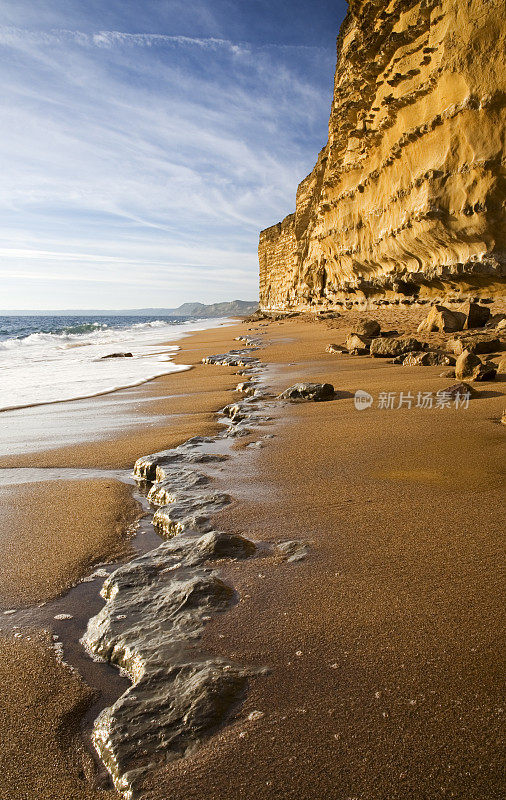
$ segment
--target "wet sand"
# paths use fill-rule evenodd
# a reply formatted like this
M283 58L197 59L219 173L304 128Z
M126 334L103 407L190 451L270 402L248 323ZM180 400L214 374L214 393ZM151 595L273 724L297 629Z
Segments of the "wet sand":
M260 352L272 390L278 391L298 380L330 381L347 395L330 403L285 404L275 438L258 451L245 451L244 468L225 489L237 499L213 519L218 528L259 540L276 541L299 538L310 542L310 556L296 565L267 559L220 567L220 574L238 590L240 601L232 610L208 623L203 646L242 665L269 666L271 675L253 680L246 702L232 722L193 754L146 780L146 797L153 800L174 796L175 800L279 798L359 798L363 800L430 800L441 797L492 800L503 796L500 749L501 693L499 638L501 634L504 485L500 471L504 450L504 427L495 423L504 406L506 383L480 385L481 395L465 410L355 410L351 396L360 387L377 397L379 391L438 391L453 382L438 376L442 368L403 368L365 357L332 356L324 352L329 342L343 342L352 318L316 323L301 319L201 332L184 341L177 362L198 364L202 356L242 346L230 340L252 327L264 331L273 343ZM158 418L148 430L136 428L109 441L2 460L2 466L130 466L138 456L180 443L190 436L218 430L214 412L227 403L238 380L236 369L198 365L195 369L156 380L145 387L153 414L167 414L163 425ZM419 320L415 312L375 312L385 328L412 331ZM38 760L18 747L11 759L22 758L25 773L41 775ZM16 726L29 722L40 737L42 722L30 711ZM41 689L36 676L26 682L33 699ZM247 720L252 710L264 713L258 720ZM64 790L47 797L68 797Z
M3 608L33 605L59 595L81 578L91 572L94 564L126 557L131 553L126 534L138 517L140 510L138 504L132 500L130 487L113 480L92 480L69 480L40 482L4 487L0 490L0 541L2 549L2 558L0 562L0 604Z
M23 484L21 471L19 485L0 487L0 539L3 555L0 567L0 601L4 609L39 603L56 596L92 571L94 563L128 559L131 552L126 532L140 513L131 488L112 477L30 482ZM0 732L5 769L0 766L0 798L20 800L36 797L45 800L94 800L99 797L118 797L114 791L103 792L93 789L95 769L78 733L83 715L96 694L56 661L48 636L44 631L23 632L24 639L0 634L0 680L2 684L2 713ZM36 468L43 477L45 468L130 469L140 455L177 445L194 435L212 435L220 429L214 413L231 400L231 390L239 380L230 369L200 366L202 356L242 346L232 340L245 329L240 325L197 333L183 340L177 363L196 365L191 371L172 373L131 391L134 412L136 398L141 397L140 412L149 417L143 425L134 424L115 437L53 450L1 457L0 468ZM101 397L94 400L97 416L102 413ZM6 628L13 618L4 617Z
M251 468L240 479L250 485L247 497L238 482L235 503L213 518L218 527L259 540L303 539L311 542L311 555L300 564L248 563L219 570L238 590L241 602L223 618L216 618L205 631L204 646L241 664L271 667L271 676L252 681L247 701L233 722L199 750L147 782L149 800L170 796L182 800L257 798L359 798L363 800L427 800L442 797L494 800L504 796L502 757L503 664L501 646L503 605L504 427L495 422L505 404L505 382L480 385L481 395L465 410L355 410L351 397L326 403L286 405L286 422L270 445L259 451ZM269 337L278 341L262 351L262 360L279 365L271 374L273 388L282 389L297 379L328 381L347 393L362 388L377 397L380 391L438 391L453 382L439 376L442 368L405 368L365 357L332 356L323 352L330 341L344 341L344 332L324 324L290 321L269 325ZM255 710L265 715L252 722L246 717Z
M25 638L14 639L0 634L0 681L2 688L0 699L1 729L0 768L0 797L5 800L104 800L116 794L92 788L94 768L91 757L86 751L80 737L80 718L92 700L94 694L70 669L58 663L52 650L49 636L39 633L27 633Z

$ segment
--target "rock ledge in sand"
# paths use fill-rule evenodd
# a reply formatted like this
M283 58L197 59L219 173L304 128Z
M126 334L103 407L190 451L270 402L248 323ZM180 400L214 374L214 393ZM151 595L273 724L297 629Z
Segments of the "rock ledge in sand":
M233 600L234 590L218 578L213 570L205 567L206 562L218 559L241 559L252 555L256 546L241 537L214 531L199 537L192 533L178 537L118 569L105 581L101 593L106 602L104 608L90 620L82 642L92 654L126 671L133 684L113 705L102 712L94 724L93 743L111 775L116 788L126 800L136 797L146 772L182 755L204 739L225 720L245 692L248 676L257 673L241 668L225 659L199 657L187 647L201 636L210 613L227 610Z

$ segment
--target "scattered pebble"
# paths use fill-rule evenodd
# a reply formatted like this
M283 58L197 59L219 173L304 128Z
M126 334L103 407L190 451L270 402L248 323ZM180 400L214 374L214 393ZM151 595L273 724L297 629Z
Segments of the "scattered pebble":
M303 654L304 653L300 650L297 650L295 653L295 654L297 657L301 657Z
M260 719L264 716L264 712L257 710L255 710L248 715L247 719L250 721L256 721Z
M16 613L16 609L10 609L3 612L4 615L11 615Z

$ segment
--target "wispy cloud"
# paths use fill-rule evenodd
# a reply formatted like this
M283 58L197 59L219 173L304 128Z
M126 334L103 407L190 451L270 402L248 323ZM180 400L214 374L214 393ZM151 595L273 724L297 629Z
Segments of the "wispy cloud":
M195 36L54 27L42 31L15 26L0 28L0 46L3 50L0 132L0 217L0 276L4 277L1 307L37 306L42 281L52 281L50 306L68 305L77 280L89 283L82 305L135 306L138 284L145 285L142 304L170 305L194 297L216 300L228 297L227 281L245 297L257 294L256 248L258 231L291 211L297 182L311 169L316 151L324 142L331 87L333 49L316 46L257 43L214 36ZM99 283L116 287L104 297ZM24 286L16 286L15 274L26 277Z

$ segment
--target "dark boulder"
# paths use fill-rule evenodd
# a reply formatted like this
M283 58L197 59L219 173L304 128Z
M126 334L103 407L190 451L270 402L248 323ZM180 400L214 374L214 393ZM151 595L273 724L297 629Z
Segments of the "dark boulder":
M464 325L464 329L484 327L490 319L491 313L489 308L472 301L467 301L458 309L461 313L465 314L466 318Z
M279 399L313 401L315 402L326 401L334 399L335 393L334 387L330 384L306 383L298 383L288 388L279 395Z

